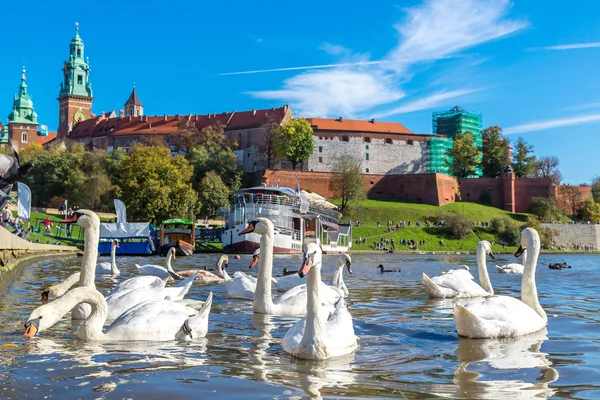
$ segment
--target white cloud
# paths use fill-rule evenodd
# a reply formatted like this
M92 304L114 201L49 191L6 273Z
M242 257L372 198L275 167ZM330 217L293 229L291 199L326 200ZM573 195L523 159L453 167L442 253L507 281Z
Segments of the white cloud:
M447 100L454 99L460 97L483 90L484 89L465 89L461 90L447 91L438 92L422 98L404 103L400 106L379 113L374 115L375 118L381 118L393 115L403 114L421 110L429 109L443 104Z
M569 50L578 49L595 48L600 47L600 42L589 42L587 43L579 43L560 45L540 47L536 48L531 48L527 50L548 50L552 51Z
M257 98L289 101L293 105L293 109L296 114L308 117L315 116L327 116L338 115L353 117L363 110L372 108L376 106L396 101L405 95L399 90L395 89L386 76L381 76L373 72L344 69L335 69L337 70L309 72L298 75L284 81L283 88L278 90L268 91L249 92L249 94Z
M574 117L549 120L514 126L503 129L503 134L513 134L537 131L541 131L555 128L579 125L593 122L600 121L600 114L592 114L590 115L583 115Z
M508 0L426 0L422 5L406 9L406 18L395 26L399 34L399 43L380 61L371 61L368 55L354 55L346 47L325 43L320 48L328 53L339 57L344 63L321 66L302 67L244 72L248 73L317 69L317 71L305 72L284 81L280 89L248 92L254 97L288 102L294 111L302 115L337 116L350 116L370 112L373 107L393 107L388 111L381 111L381 115L389 115L429 108L451 98L467 94L476 90L468 89L460 91L439 91L425 98L406 104L394 104L404 96L399 84L410 79L408 71L412 65L456 56L461 51L515 32L527 26L529 22L506 17L512 5Z
M358 62L339 63L308 66L291 67L271 69L258 70L244 71L234 72L220 73L216 76L241 75L249 74L266 73L275 72L290 71L303 70L320 69L337 68L342 67L359 66L363 66L381 64L381 61L356 61Z

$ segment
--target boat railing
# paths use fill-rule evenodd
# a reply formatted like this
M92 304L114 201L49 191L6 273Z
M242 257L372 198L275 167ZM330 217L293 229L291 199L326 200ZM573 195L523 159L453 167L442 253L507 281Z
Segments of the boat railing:
M238 196L237 201L234 201L234 206L246 204L246 205L250 204L271 205L292 207L299 210L301 203L299 198L293 198L285 196L268 195L249 193L247 193L242 196ZM309 212L316 214L326 215L336 221L339 219L340 215L339 213L331 209L317 205L317 204L310 203L309 208Z

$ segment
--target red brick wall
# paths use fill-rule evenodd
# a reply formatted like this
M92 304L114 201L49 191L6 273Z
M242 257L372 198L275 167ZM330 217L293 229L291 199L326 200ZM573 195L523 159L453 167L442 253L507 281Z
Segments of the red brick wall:
M555 188L550 178L517 178L515 181L515 212L528 212L532 197L542 197L555 196Z
M562 185L557 188L557 198L559 207L568 215L572 215L573 211L571 196L571 191L574 191L573 196L578 196L575 197L576 209L578 209L582 206L586 199L592 197L592 191L591 186L584 185L580 186L572 186Z
M480 201L480 199L485 199L489 200L489 204L498 208L504 208L504 196L503 183L501 178L459 178L458 181L462 201L478 202L485 203L484 201Z

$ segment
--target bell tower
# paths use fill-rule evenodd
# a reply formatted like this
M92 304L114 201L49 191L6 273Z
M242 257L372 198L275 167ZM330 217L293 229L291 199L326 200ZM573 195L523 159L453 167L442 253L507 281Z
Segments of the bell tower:
M79 28L76 22L76 32L69 45L69 59L63 63L63 82L61 82L59 95L58 99L59 103L59 126L57 130L57 135L59 140L63 140L67 138L74 125L79 122L92 117L91 109L92 107L93 95L89 75L90 70L89 63L89 58L84 58L84 44L78 33Z

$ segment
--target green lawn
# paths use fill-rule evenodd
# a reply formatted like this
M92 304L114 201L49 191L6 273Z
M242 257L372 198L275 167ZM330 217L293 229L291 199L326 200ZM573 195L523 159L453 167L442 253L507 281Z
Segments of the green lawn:
M477 226L469 235L462 239L457 239L441 232L440 227L424 227L424 221L428 219L432 221L442 212L449 212L461 214L471 221L489 221L495 217L506 218L519 225L527 220L527 214L520 214L510 213L497 208L469 202L453 203L442 207L391 200L366 200L352 211L350 217L346 216L342 219L345 223L350 219L360 221L361 225L353 228L353 238L355 242L358 237L367 237L366 243L353 244L352 250L374 250L373 242L378 242L381 238L390 239L394 238L396 243L396 251L414 251L407 246L399 244L401 239L413 240L417 242L425 240L425 244L419 245L418 251L475 251L477 244L480 240L494 241L494 236L488 229ZM394 225L400 221L411 221L411 226L388 233L387 220L392 220ZM514 252L517 247L506 247L494 244L494 252ZM415 221L421 221L421 227L415 227ZM381 226L377 227L376 222L381 221Z

